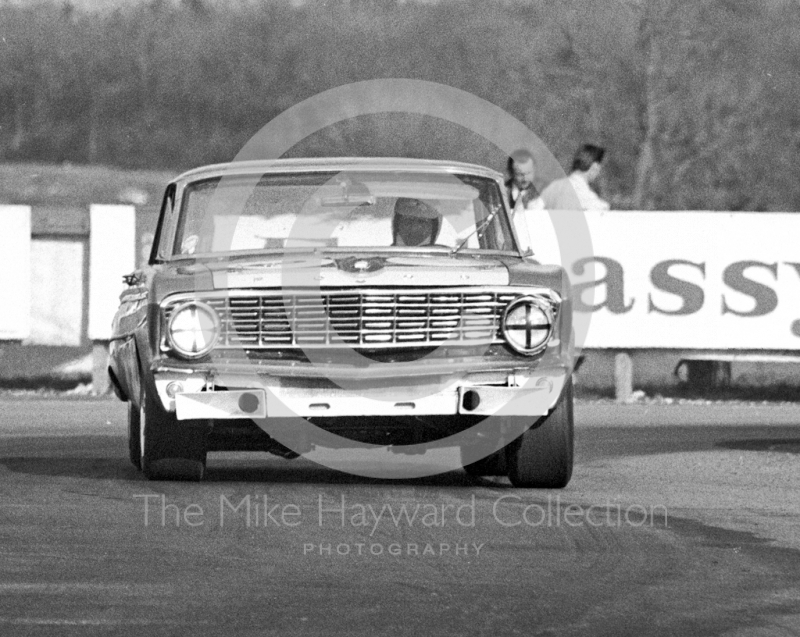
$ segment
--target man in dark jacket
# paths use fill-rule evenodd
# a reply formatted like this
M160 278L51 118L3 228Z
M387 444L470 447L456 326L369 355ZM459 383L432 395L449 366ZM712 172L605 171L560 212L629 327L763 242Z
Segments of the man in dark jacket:
M512 210L516 208L519 203L525 209L533 201L539 197L539 193L533 184L534 172L534 161L530 152L523 149L512 152L508 162L508 171L511 177L506 183L507 193Z

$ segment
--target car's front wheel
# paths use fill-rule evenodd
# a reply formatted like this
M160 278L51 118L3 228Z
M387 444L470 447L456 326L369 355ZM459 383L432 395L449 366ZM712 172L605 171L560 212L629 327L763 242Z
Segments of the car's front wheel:
M139 415L140 437L140 467L145 476L152 480L183 480L198 481L202 479L205 471L207 451L208 425L201 421L178 421L175 415L162 409L157 397L151 396L142 381Z
M557 405L539 425L529 429L506 448L506 459L508 466L508 475L512 484L517 487L542 488L564 488L570 480L573 468L574 439L573 388L571 377L568 377Z

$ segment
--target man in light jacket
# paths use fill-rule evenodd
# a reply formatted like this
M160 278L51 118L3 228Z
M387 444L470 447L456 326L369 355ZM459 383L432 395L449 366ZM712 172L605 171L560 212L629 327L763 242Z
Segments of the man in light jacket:
M547 210L608 210L610 206L589 185L597 179L601 171L605 149L591 144L584 144L578 150L574 158L569 176L552 182L542 191L541 196L543 207Z

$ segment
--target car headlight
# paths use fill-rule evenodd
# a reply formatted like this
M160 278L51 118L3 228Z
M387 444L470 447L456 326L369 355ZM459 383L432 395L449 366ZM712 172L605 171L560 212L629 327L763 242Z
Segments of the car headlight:
M213 308L203 302L191 301L180 305L173 310L169 319L167 327L167 339L170 346L177 354L185 358L194 359L199 358L209 353L213 348L218 340L220 329L220 323L218 314Z
M503 316L502 324L502 333L508 344L517 352L524 355L533 355L539 353L545 346L553 331L553 312L548 302L528 295L516 299L508 305Z

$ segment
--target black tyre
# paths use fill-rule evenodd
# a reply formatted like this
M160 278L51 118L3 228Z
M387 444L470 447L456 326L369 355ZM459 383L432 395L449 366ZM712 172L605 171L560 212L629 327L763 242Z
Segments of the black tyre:
M474 462L466 462L470 455L462 448L461 453L462 465L467 474L474 477L493 476L503 476L507 474L506 451L502 449L479 460Z
M140 410L129 400L127 404L128 428L128 448L130 461L137 469L141 469L140 424Z
M558 403L548 416L542 422L528 430L507 447L506 456L510 481L515 487L536 488L564 488L570 480L573 468L574 442L573 387L571 375L567 380Z
M150 395L143 382L139 409L140 433L141 469L147 478L153 480L183 480L198 481L203 478L206 464L208 431L208 424L202 421L178 421L174 414L164 411L157 397Z

